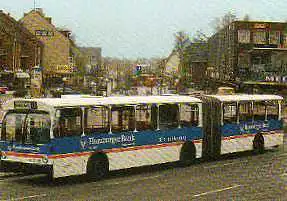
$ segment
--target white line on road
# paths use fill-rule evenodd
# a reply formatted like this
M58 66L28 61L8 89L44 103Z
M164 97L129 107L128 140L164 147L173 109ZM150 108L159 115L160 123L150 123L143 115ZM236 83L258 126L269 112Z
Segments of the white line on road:
M215 190L202 193L194 195L193 196L193 197L197 197L209 194L220 192L232 189L237 188L242 185L235 185L233 186L232 186L220 189Z
M23 200L32 198L41 197L45 197L48 195L44 194L40 194L38 195L34 195L22 197L16 198L9 198L9 200L13 200L14 201L19 200ZM6 200L2 200L0 201L4 201Z
M106 185L112 185L125 184L134 182L139 181L147 180L149 179L153 179L161 176L163 175L157 175L153 176L147 177L132 179L126 180L118 182L110 182Z

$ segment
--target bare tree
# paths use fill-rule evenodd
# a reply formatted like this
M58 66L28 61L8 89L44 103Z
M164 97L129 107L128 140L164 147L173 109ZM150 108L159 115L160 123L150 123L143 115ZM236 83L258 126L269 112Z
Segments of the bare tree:
M192 42L196 43L200 43L205 42L208 40L208 36L201 31L203 30L197 30L195 34L192 38Z
M220 17L216 17L211 23L211 24L216 32L222 29L227 26L232 22L238 19L234 13L230 11L229 12L224 15L225 16Z

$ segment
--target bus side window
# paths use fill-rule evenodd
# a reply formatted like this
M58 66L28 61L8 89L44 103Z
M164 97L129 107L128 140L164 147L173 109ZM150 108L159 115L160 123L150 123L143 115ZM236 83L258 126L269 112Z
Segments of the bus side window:
M56 127L54 131L55 135L55 137L63 137L76 136L80 136L82 133L82 113L81 108L63 108L65 109L60 109L60 114L61 114L58 120Z
M255 122L257 120L265 120L266 112L267 108L267 104L266 106L265 102L255 102L254 104L253 115L254 113L254 118Z
M151 106L149 105L140 105L136 107L136 127L137 131L150 130L154 127L152 127L151 118Z
M90 135L88 134L101 133L105 133L109 131L109 121L108 108L104 107L95 107L93 108L88 108L86 111L86 117L85 134Z
M274 120L278 120L279 114L279 105L277 101L268 101L270 102L266 102L267 106L267 120L274 119Z
M252 103L248 102L246 103L240 103L239 106L239 120L242 121L252 121L253 118Z
M199 118L198 119L199 112L198 105L192 104L194 105L188 104L182 104L180 108L180 122L181 126L185 127L189 127L198 126L198 122Z
M119 132L130 131L134 131L135 127L135 113L134 106L120 106L116 107L112 107L112 123L111 121L112 127L112 132Z
M178 104L162 104L164 105L160 105L159 110L159 121L160 119L159 125L160 129L178 128L179 124L178 117Z
M223 118L224 124L236 124L237 122L237 114L236 105L235 103L233 104L224 104L223 107Z

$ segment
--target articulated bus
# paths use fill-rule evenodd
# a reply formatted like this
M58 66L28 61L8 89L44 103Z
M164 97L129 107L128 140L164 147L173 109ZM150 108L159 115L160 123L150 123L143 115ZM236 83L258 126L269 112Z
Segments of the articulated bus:
M104 177L109 171L178 161L185 165L189 165L198 157L215 158L222 154L250 150L255 150L262 152L265 148L277 146L283 143L283 136L281 116L281 105L282 97L273 95L207 95L200 98L176 95L168 96L144 96L71 98L13 99L4 106L4 115L0 141L1 161L2 165L11 164L30 166L38 166L49 170L49 175L53 178L85 174L92 178L98 179Z

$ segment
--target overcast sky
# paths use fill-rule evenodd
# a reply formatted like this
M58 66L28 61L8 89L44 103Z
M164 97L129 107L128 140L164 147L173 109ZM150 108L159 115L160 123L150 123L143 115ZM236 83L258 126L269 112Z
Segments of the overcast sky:
M220 17L231 10L238 18L242 18L247 13L253 20L282 21L287 20L287 12L286 10L287 0L181 0L36 0L36 7L42 7L46 15L52 17L53 22L56 26L69 28L75 36L77 44L83 46L91 46L102 47L102 52L103 56L117 57L121 58L154 57L164 57L168 56L172 49L174 44L174 33L178 31L183 31L187 32L192 36L197 30L201 30L209 36L213 32L211 23L215 17ZM34 0L0 0L0 8L9 13L18 20L22 17L24 12L29 12L34 6Z

